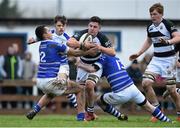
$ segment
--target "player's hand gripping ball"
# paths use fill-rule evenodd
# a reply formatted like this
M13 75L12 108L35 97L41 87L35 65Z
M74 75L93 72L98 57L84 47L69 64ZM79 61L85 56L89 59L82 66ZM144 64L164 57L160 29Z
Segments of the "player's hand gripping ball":
M93 36L87 33L83 34L80 38L79 43L80 41L80 49L85 51L89 49L90 47L90 42L93 42ZM89 44L88 45L88 43L89 43Z

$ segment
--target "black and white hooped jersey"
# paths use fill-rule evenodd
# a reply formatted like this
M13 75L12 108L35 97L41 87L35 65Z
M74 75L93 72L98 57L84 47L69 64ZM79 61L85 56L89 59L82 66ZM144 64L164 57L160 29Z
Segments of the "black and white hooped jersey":
M59 71L59 69L61 65L61 63L64 59L64 57L59 54L60 52L63 53L67 53L68 49L67 45L61 44L58 42L56 42L52 40L43 40L45 41L41 41L41 43L39 47L40 62L39 63L37 77L40 78L52 78L56 77Z
M112 43L110 41L103 33L99 32L96 37L93 38L93 42L96 42L94 43L99 44L104 47L112 47ZM91 56L89 55L85 56L81 56L80 59L85 63L91 64L98 60L101 56L101 52L100 52L95 56ZM79 32L75 33L75 35L73 35L73 39L74 38L79 41L79 40L83 34L87 33L88 31L88 29L84 29L86 30L83 30Z
M168 40L172 38L172 33L178 30L174 27L173 23L167 20L163 19L159 25L157 26L155 26L152 22L147 28L147 32L148 36L151 40L153 44L154 48L154 56L159 57L167 57L175 55L175 50L174 45L171 45L160 43L159 39L161 38L165 38L163 39Z

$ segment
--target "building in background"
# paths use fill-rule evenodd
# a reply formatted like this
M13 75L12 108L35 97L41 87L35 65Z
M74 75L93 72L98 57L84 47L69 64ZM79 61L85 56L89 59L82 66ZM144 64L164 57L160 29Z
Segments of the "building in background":
M158 0L44 0L9 0L11 5L17 4L18 9L21 13L21 18L10 18L6 19L2 17L0 19L0 37L4 34L11 34L18 35L18 34L22 35L22 44L22 49L27 47L23 45L27 42L23 40L25 37L23 35L27 35L27 39L30 37L35 37L34 30L37 25L42 24L47 24L53 27L53 17L58 14L62 14L66 16L69 20L68 27L66 31L69 35L73 35L74 32L82 29L86 28L88 21L89 17L96 15L103 19L103 27L102 31L108 34L114 43L115 47L117 51L117 55L126 66L130 64L128 58L130 54L135 52L140 48L146 36L146 26L149 20L149 15L148 10L151 5ZM178 0L160 0L157 2L162 2L162 3L166 9L165 12L165 17L175 21L178 29L180 29L180 15L174 12L180 12L180 7L179 9L180 1ZM37 64L39 59L37 53L38 55L38 43L28 46L25 50L31 51L33 58L32 58ZM1 3L4 0L0 0Z

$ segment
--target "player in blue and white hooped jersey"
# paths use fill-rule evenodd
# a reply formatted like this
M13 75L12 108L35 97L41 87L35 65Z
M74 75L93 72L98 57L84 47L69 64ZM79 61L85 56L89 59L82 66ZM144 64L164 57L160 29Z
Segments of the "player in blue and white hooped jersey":
M70 38L68 34L64 32L66 31L65 30L67 25L67 18L65 16L61 16L57 15L56 17L55 15L54 22L54 27L55 28L51 29L52 36L52 40L53 40L61 44L67 45L67 40ZM60 72L66 72L64 73L69 74L69 69L70 71L69 67L67 55L63 55L62 57L63 59L61 61L61 65L63 64L65 68L64 68L60 70L64 70ZM77 103L75 94L70 94L67 96L70 102L75 108L77 107ZM37 41L33 38L30 38L28 43L31 44L36 42Z
M55 41L65 45L67 45L67 41L68 41L70 37L69 36L66 32L65 34L65 30L67 25L67 18L65 16L61 16L57 15L54 19L55 29L52 29L51 31L52 35L52 39ZM69 101L71 104L72 105L76 108L77 107L77 103L75 94L69 94L67 97ZM69 69L70 71L69 67L67 55L64 55L63 59L64 58L63 60L62 58L61 64L62 64L66 65L67 69L62 72L67 72L69 75Z
M112 56L106 55L108 54L103 54L101 58L96 62L92 65L94 67L95 71L102 69L103 69L103 76L107 78L107 80L110 85L112 92L106 93L100 96L97 100L98 105L106 112L116 117L121 120L126 120L128 119L126 115L122 114L117 110L112 106L114 105L123 104L129 101L133 101L144 108L154 116L158 118L161 121L166 122L170 122L171 120L164 115L159 109L158 107L156 108L147 101L145 97L137 88L134 84L132 80L129 76L119 58ZM84 69L88 68L90 67L84 67ZM83 68L82 64L81 66L80 64L81 68Z
M52 40L52 34L49 29L45 26L41 25L43 26L38 26L35 31L36 35L41 42L39 47L40 59L37 76L37 84L38 88L42 90L44 94L39 101L30 112L26 115L29 120L33 119L33 118L41 109L43 107L49 103L54 97L60 95L73 93L77 93L77 95L82 95L83 92L85 88L79 85L75 82L68 80L68 74L62 70L61 69L65 68L64 65L61 65L61 61L64 54L70 55L73 56L77 56L93 54L97 49L92 49L85 52L80 50L75 50L70 48L63 44L61 44ZM79 102L83 102L85 100L81 99L80 98Z

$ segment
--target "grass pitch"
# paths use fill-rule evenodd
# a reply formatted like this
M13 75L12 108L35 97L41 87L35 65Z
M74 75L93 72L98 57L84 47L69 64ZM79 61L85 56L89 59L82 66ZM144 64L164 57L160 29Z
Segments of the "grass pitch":
M38 114L33 120L29 121L25 116L21 115L0 115L0 127L91 127L95 128L100 127L159 127L157 128L164 127L180 127L180 122L173 121L175 122L173 123L164 123L159 121L155 123L149 122L150 116L146 115L147 116L137 116L129 115L129 120L124 122L125 121L120 121L113 117L109 115L100 115L98 119L94 121L86 122L87 121L81 122L76 121L75 116L73 115L42 115ZM176 116L168 116L173 120L177 119L176 118Z

